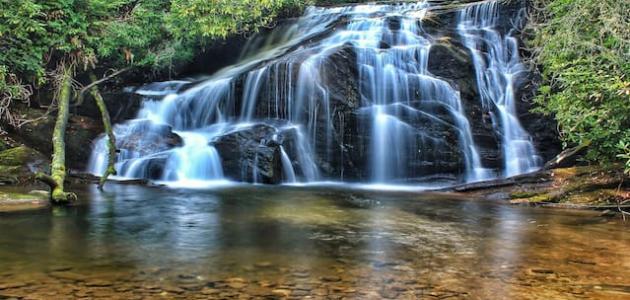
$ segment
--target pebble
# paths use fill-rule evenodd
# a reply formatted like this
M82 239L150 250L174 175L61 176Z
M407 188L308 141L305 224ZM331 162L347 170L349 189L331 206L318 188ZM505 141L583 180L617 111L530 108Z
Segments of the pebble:
M66 271L57 271L49 273L52 277L64 280L77 281L83 281L87 278L84 275L72 272Z
M174 286L165 286L161 289L164 291L170 293L181 294L185 292L185 290L181 288Z
M324 276L320 278L322 281L329 282L336 282L341 281L341 278L337 276Z
M230 288L237 289L241 289L247 286L247 284L242 282L231 282L227 284Z
M287 297L291 295L291 290L287 289L275 289L271 291L273 292L272 293L277 296L283 297Z
M218 289L208 288L206 287L201 290L200 293L204 295L213 295L218 294L222 291Z
M387 299L394 299L398 297L399 293L396 291L389 289L384 289L380 291L379 290L379 295Z
M85 286L90 287L108 287L113 285L113 283L109 281L102 280L98 280L98 279L96 280L90 280L85 283Z
M0 290L16 288L19 288L27 286L28 284L24 282L14 282L12 283L0 284Z
M294 277L301 278L307 278L311 275L310 274L309 272L295 272L292 274Z
M255 267L260 268L268 268L272 266L272 263L268 261L260 261L262 262L258 262L254 264Z

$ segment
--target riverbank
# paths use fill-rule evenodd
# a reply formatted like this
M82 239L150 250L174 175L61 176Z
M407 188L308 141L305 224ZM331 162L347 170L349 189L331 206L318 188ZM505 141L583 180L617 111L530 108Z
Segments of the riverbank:
M627 210L630 203L630 179L624 175L621 167L616 165L608 166L578 166L550 169L505 179L463 185L455 187L453 191L477 197L502 200L518 205L528 205L542 207L577 209L592 209L612 212L622 212L619 210Z

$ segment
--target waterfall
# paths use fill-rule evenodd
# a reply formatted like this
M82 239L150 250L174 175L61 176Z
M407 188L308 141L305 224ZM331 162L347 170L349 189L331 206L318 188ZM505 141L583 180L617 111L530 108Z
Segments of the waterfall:
M478 181L494 178L497 174L510 176L534 170L541 165L530 137L517 120L514 90L525 67L520 63L517 40L509 33L503 34L497 27L500 5L495 1L462 6L453 28L466 49L472 53L470 60L480 95L478 99L464 98L456 79L434 74L431 63L435 45L443 43L442 37L424 27L442 7L426 0L415 3L359 5L327 8L311 7L296 21L281 25L267 35L256 35L248 41L237 62L208 76L194 79L152 83L135 90L144 100L136 119L114 126L118 152L116 166L119 176L126 178L142 178L170 182L207 181L224 179L257 183L287 183L329 181L353 181L383 184L408 184L439 179L453 183ZM471 108L476 102L491 113L505 165L500 171L484 165L481 148L475 135L479 126L471 121ZM104 136L95 142L88 171L99 175L108 164Z
M283 147L280 147L282 163L282 167L284 176L284 182L289 183L295 183L296 181L296 177L295 172L290 159Z
M492 111L491 116L494 123L498 124L504 159L503 175L508 177L537 170L542 164L542 159L537 153L530 136L522 127L517 117L515 92L514 88L517 80L526 72L526 68L520 61L517 39L509 34L503 35L496 29L500 18L499 1L495 0L477 4L473 4L460 11L458 28L464 44L472 53L478 87L483 107L488 110ZM512 21L518 24L519 20ZM485 49L484 53L480 49Z

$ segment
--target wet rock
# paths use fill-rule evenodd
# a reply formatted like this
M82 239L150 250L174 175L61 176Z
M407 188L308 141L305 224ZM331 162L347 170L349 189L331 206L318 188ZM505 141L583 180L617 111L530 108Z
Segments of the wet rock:
M25 146L21 146L5 150L0 152L0 182L3 182L13 184L22 183L33 180L36 173L41 172L47 173L49 169L49 162L48 158L38 151Z
M241 289L247 286L247 283L239 282L229 282L228 285L228 287L235 289Z
M11 282L13 283L8 283L0 284L0 290L11 289L24 287L30 285L24 282Z
M531 274L537 274L535 275L541 274L546 275L550 274L554 274L556 272L550 269L538 268L532 268L527 271Z
M258 262L254 264L255 267L260 268L268 268L272 266L272 263L268 261L260 261L262 262Z
M273 184L282 182L282 172L280 146L273 138L277 131L273 126L262 124L258 124L253 126L242 129L238 129L220 137L210 144L216 148L222 161L224 175L231 179L249 182L256 182Z
M144 156L161 152L183 145L183 141L181 137L172 131L172 127L162 124L156 124L145 120L131 122L122 126L117 126L114 130L117 136L125 136L125 139L117 139L116 147L121 151L126 151L135 153Z
M292 291L288 289L275 289L271 291L275 296L284 297L289 297L292 293Z
M58 271L54 272L50 272L50 276L58 279L73 281L84 281L86 280L86 276L78 273L67 271Z
M330 293L329 292L326 288L316 288L311 291L312 295L321 296L326 296Z
M292 291L291 292L291 296L298 297L302 297L306 296L310 294L309 291L301 290L294 290Z
M85 281L85 286L90 287L108 287L113 285L113 283L109 281L103 280L90 280L86 282Z
M220 293L221 291L222 290L211 288L206 288L208 287L201 289L200 293L204 295L215 295Z
M341 281L341 278L338 276L324 276L320 278L322 281L329 282L337 282Z
M306 278L310 277L310 273L306 271L302 271L304 272L296 272L292 273L293 276L297 278Z
M183 294L185 291L184 289L174 286L165 286L161 288L163 289L162 290L169 293L179 294Z
M399 293L399 292L396 291L391 289L383 289L379 291L379 295L384 298L387 299L395 299L398 297Z
M202 283L186 283L182 284L178 284L178 287L185 290L190 291L196 291L201 290L204 286L204 284Z
M18 211L44 208L50 206L49 197L49 193L46 191L32 191L27 193L10 191L4 191L0 190L0 212L13 211Z

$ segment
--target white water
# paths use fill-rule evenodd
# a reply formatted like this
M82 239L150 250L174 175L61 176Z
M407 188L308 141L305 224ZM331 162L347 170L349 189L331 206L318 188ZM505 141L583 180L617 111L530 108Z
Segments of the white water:
M136 92L147 97L136 120L114 126L118 142L135 141L136 151L121 150L116 165L119 176L127 178L148 178L183 186L225 179L222 159L211 143L222 135L251 127L255 123L266 123L273 126L278 134L295 132L295 151L288 153L284 144L279 148L282 177L286 183L333 181L345 180L344 166L338 166L342 171L333 178L322 175L322 164L333 164L333 156L343 151L336 142L334 123L335 116L329 89L321 71L328 58L342 48L350 46L356 54L356 59L361 106L356 113L368 116L361 121L362 132L371 140L365 152L365 165L356 167L365 169L366 182L379 185L403 182L423 172L417 165L446 151L448 142L412 122L421 119L428 119L455 132L462 163L460 179L469 182L494 178L494 172L483 165L459 91L456 86L428 71L429 52L436 39L422 29L423 18L432 7L428 2L397 5L362 5L332 8L311 8L293 25L276 30L266 39L251 39L239 62L198 83L179 81L150 84ZM514 91L515 81L523 67L519 60L516 41L512 36L502 36L496 28L498 5L491 0L482 4L465 7L460 13L457 29L466 47L472 50L478 85L484 107L495 105L493 121L497 124L505 160L501 175L511 176L539 168L540 162L529 136L522 128L516 117ZM163 132L166 124L183 139L183 145L172 149L160 149L155 141L138 132ZM89 167L91 173L101 174L107 163L105 144L103 139L96 141ZM256 153L253 168L243 171L250 172L254 182L261 182L258 166L259 158ZM422 107L429 105L440 107L448 112L448 119ZM237 88L238 79L243 81L242 88Z
M490 1L483 5L471 5L459 12L459 21L458 30L466 47L472 51L476 74L476 78L481 96L482 105L494 112L491 116L495 125L499 128L503 151L504 162L503 175L507 177L534 171L540 168L542 164L542 158L538 156L530 136L522 127L517 117L515 92L514 88L517 80L526 70L525 66L521 63L518 50L518 40L510 34L503 36L495 29L499 22L499 1ZM517 23L521 21L519 16L511 22ZM480 49L485 49L484 53Z

